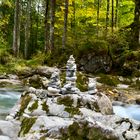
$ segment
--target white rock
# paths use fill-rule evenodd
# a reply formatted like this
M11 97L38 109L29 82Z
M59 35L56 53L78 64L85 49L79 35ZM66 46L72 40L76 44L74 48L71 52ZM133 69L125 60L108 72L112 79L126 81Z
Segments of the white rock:
M13 140L11 139L7 136L1 136L0 134L0 140Z
M48 91L52 93L59 93L60 91L60 89L52 88L53 87L48 87Z

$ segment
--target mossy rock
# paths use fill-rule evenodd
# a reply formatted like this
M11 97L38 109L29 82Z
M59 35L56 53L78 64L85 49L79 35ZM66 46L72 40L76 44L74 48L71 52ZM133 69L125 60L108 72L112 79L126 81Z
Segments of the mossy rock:
M69 96L62 96L57 98L57 102L58 104L62 104L66 106L72 106L73 102L73 99Z
M21 128L18 135L21 136L23 136L28 133L35 122L37 118L24 118L21 123Z
M31 100L32 97L28 95L23 96L21 97L20 108L19 112L17 114L18 117L22 116L22 114L23 114L25 109L26 109L28 105ZM26 94L27 94L27 93L26 92Z
M68 127L67 131L65 131L61 130L62 134L62 140L69 140L67 139L72 140L117 140L117 137L113 136L110 134L106 134L102 132L101 128L96 127L92 126L89 125L88 122L84 121L86 122L75 122L71 125Z
M116 85L120 83L118 79L117 78L110 75L107 75L101 74L99 79L97 79L98 82L111 86L118 86Z
M46 103L46 102L45 100L42 104L42 108L47 114L49 111L49 107Z
M32 104L32 106L27 109L32 112L38 108L38 100L34 100L36 101Z
M65 107L65 111L69 113L71 117L75 115L80 115L80 111L79 108L75 107Z
M88 78L81 72L77 72L77 76L76 85L78 89L81 89L79 90L83 92L88 90Z

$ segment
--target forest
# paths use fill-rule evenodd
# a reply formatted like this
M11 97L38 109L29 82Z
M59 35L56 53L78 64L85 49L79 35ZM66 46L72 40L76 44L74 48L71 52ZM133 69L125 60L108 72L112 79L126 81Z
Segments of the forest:
M95 58L97 56L105 56L104 61L109 59L110 67L107 72L122 71L122 75L139 75L139 73L134 72L134 69L138 69L140 66L139 60L140 56L139 46L140 48L140 1L138 0L65 0L0 0L0 71L3 72L7 69L12 71L16 68L26 66L46 65L53 66L63 66L70 55L72 54L76 57L76 61L80 64L80 60L85 59L86 56ZM87 72L92 72L85 68Z

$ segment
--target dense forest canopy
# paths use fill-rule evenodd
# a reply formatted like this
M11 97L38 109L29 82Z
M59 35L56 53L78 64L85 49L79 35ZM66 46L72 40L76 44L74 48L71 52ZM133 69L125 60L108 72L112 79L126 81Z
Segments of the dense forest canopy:
M123 51L130 50L138 50L140 42L140 0L60 0L5 0L0 0L0 53L1 63L5 64L8 58L6 57L15 57L27 59L45 56L46 61L51 55L55 54L56 58L59 52L73 53L75 51L96 46L105 46L107 45L110 50L113 46L122 48Z

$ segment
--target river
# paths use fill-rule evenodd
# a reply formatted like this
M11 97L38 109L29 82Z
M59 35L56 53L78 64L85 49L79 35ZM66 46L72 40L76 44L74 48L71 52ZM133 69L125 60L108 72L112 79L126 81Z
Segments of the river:
M7 114L9 113L10 109L14 106L16 102L20 97L21 91L20 90L8 89L4 88L0 88L0 119L4 119Z

